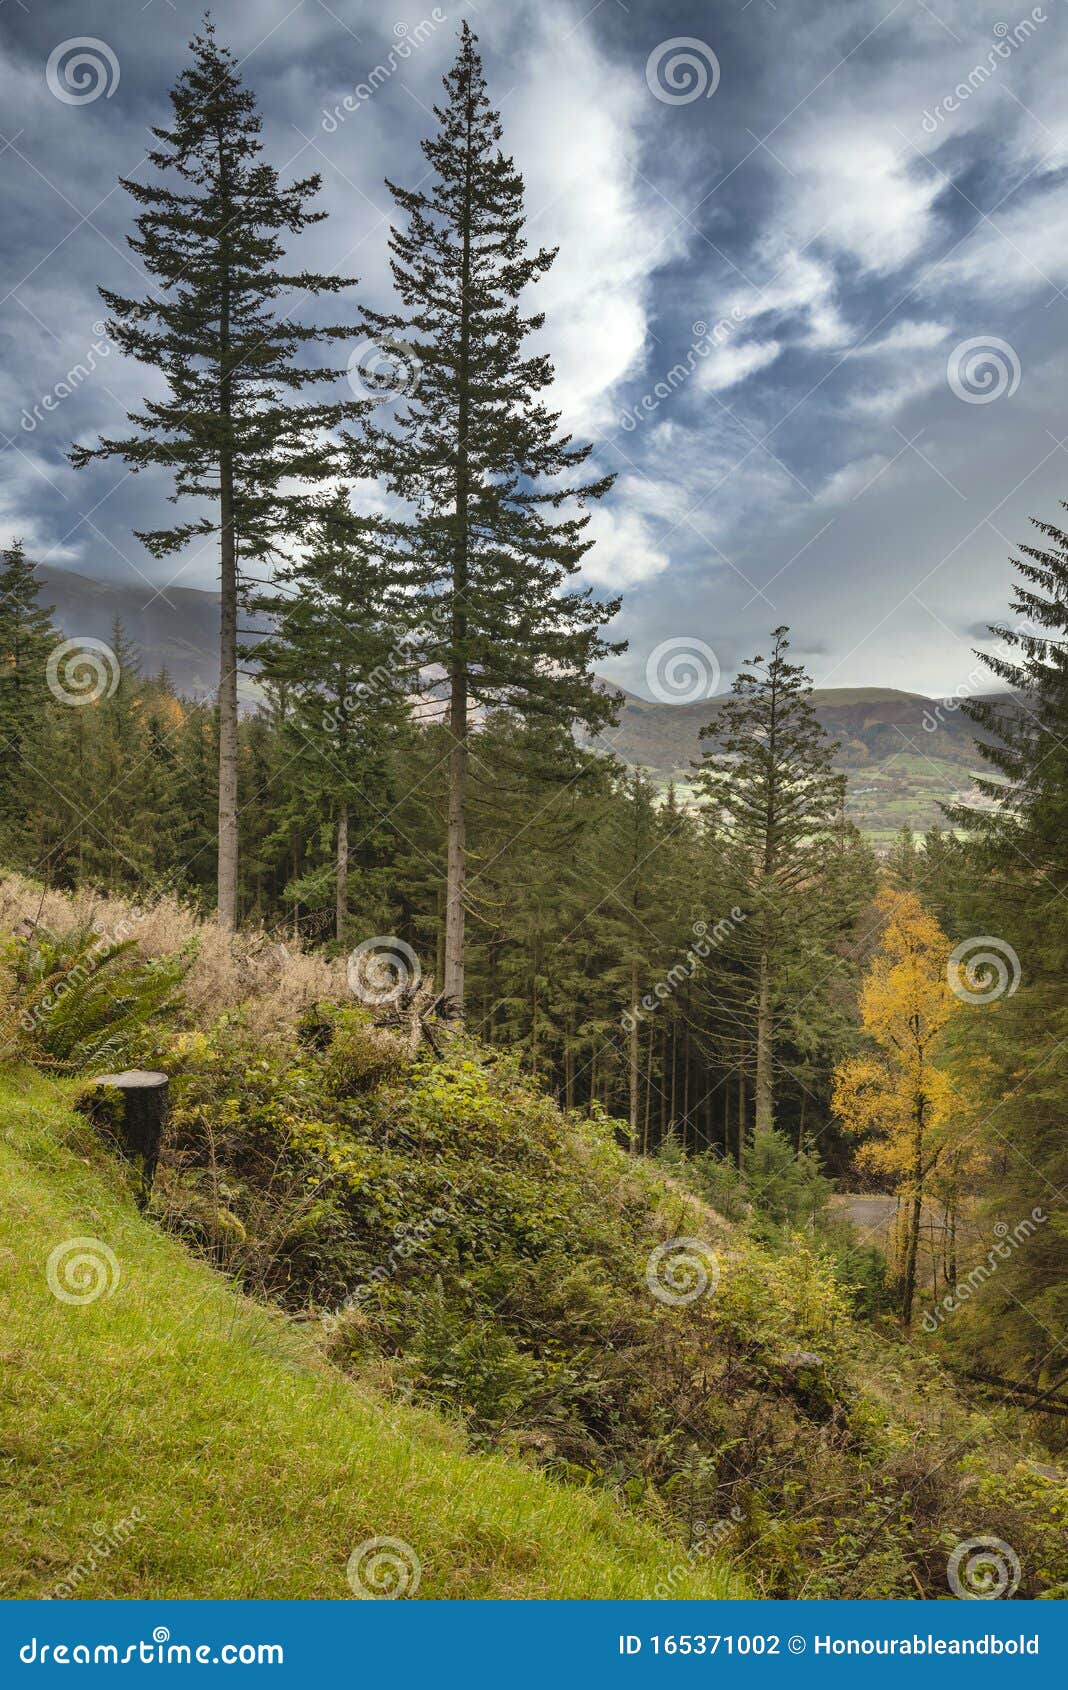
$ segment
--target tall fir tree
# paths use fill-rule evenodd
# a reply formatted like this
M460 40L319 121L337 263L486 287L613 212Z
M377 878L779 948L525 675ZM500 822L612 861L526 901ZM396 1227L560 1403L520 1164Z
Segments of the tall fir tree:
M415 680L409 647L379 561L366 545L364 525L355 517L346 494L338 493L323 506L302 561L280 568L277 579L283 590L260 595L254 603L271 616L274 632L254 649L261 676L282 701L281 715L293 752L302 798L313 812L332 814L334 840L333 863L335 936L344 939L349 914L348 891L352 823L364 834L374 831L387 806L384 802L390 744L409 719L408 697Z
M991 627L995 651L979 654L1005 690L999 698L971 701L964 706L983 732L978 747L992 771L978 783L990 807L951 809L951 819L970 836L971 897L957 919L965 934L985 933L994 937L968 947L987 955L988 973L978 980L981 1002L972 1004L958 1058L963 1069L981 1076L985 1099L981 1125L996 1176L983 1204L986 1222L1006 1232L1028 1215L1041 1217L1032 1236L999 1265L998 1273L962 1324L962 1335L990 1368L1063 1401L1068 1369L1059 1337L1068 1321L1068 1213L1063 1202L1068 1183L1068 990L1064 966L1068 937L1068 533L1055 523L1033 518L1040 542L1018 547L1009 620ZM1006 988L1000 988L997 951Z
M351 330L299 323L291 313L302 300L352 285L343 278L284 268L284 241L326 216L308 207L321 182L315 174L284 188L263 155L254 95L241 84L236 58L218 43L208 19L190 45L194 60L171 91L172 125L152 130L160 145L148 154L162 180L148 183L119 179L141 209L129 244L156 287L142 300L100 289L109 314L108 333L121 350L162 375L167 391L128 416L134 433L71 451L76 467L98 458L119 457L135 472L157 465L174 475L174 500L190 497L216 510L139 536L156 558L170 556L196 538L218 534L221 591L219 700L218 913L221 926L232 930L238 918L238 615L242 565L271 559L301 529L309 511L307 484L321 483L337 468L329 431L361 412L359 401L302 398L302 390L342 372L306 366L298 357L311 342L336 341Z
M736 677L731 696L702 737L716 736L717 748L705 753L697 783L710 807L710 822L724 841L736 879L738 903L745 916L731 944L745 953L754 1097L756 1133L769 1132L774 1126L777 1028L790 1011L789 996L806 970L797 967L802 954L817 949L816 970L825 964L827 942L850 913L837 907L835 896L853 881L855 835L841 821L846 779L832 768L836 746L821 728L808 698L813 684L802 666L788 661L788 628L774 629L770 656L750 659Z
M618 604L596 602L589 590L565 590L589 547L586 506L609 490L611 476L584 483L572 479L592 449L572 442L541 398L554 377L549 359L527 345L544 318L520 313L520 296L550 268L554 252L528 249L524 234L524 186L514 164L500 149L501 124L488 100L476 38L464 22L458 57L448 76L436 134L422 144L432 178L424 190L389 186L405 222L391 233L392 271L403 312L365 316L384 356L403 360L412 379L390 427L370 426L372 457L405 515L379 524L379 541L411 590L413 606L432 630L423 659L447 676L450 739L443 988L461 1006L464 994L467 793L471 710L504 707L546 722L600 724L611 718L612 701L593 685L592 665L613 650L601 633Z
M23 541L15 541L0 554L0 825L5 831L18 812L25 779L26 759L31 757L42 728L49 698L46 684L47 660L61 637L51 622L51 610L38 604L39 589L35 563L26 557Z

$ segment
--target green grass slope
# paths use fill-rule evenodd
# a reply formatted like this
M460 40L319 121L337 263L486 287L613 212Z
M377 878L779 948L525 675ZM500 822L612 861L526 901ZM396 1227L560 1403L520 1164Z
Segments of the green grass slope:
M225 1279L137 1214L121 1178L53 1083L28 1071L0 1078L0 1486L5 1524L0 1557L1 1596L349 1598L347 1567L351 1553L375 1537L400 1539L419 1557L422 1598L653 1597L669 1578L671 1595L715 1598L746 1594L711 1558L689 1563L683 1550L597 1494L566 1487L503 1457L465 1455L459 1432L429 1413L381 1401L330 1367L301 1328L240 1296ZM52 1293L46 1271L51 1252L75 1237L98 1239L115 1257L111 1288L89 1303L67 1303Z

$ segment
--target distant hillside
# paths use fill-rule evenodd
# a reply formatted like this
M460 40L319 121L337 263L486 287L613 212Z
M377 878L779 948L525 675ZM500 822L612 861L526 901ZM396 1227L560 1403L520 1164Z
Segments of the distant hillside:
M979 798L972 783L983 765L975 744L975 728L961 708L890 687L818 689L812 696L822 727L841 744L837 765L849 774L849 812L866 833L885 843L903 824L921 830L943 822L942 802ZM67 635L109 639L116 617L137 649L143 673L151 676L166 668L174 688L187 697L213 696L217 685L218 593L175 585L156 595L149 583L123 584L97 581L70 571L41 567L41 603L53 605L55 620ZM662 785L673 779L685 794L701 749L700 730L715 720L725 696L690 704L653 703L626 692L619 724L597 741L627 764L645 766ZM255 703L255 684L246 678L241 685L246 704Z
M816 689L811 696L821 726L841 746L835 762L849 777L848 809L853 821L883 844L905 824L919 831L945 822L941 804L953 801L982 802L973 782L985 768L976 744L976 728L959 705L891 688ZM618 726L603 733L597 742L627 764L645 767L661 785L673 779L684 796L691 791L695 764L703 747L716 744L715 735L702 743L701 730L714 724L727 695L688 704L651 702L625 692Z
M218 683L219 594L173 584L159 592L147 581L130 584L95 580L74 572L42 566L36 572L41 585L40 603L53 606L53 619L69 638L84 636L109 641L116 618L121 622L125 635L137 649L142 673L152 677L165 668L176 691L190 698L214 696Z

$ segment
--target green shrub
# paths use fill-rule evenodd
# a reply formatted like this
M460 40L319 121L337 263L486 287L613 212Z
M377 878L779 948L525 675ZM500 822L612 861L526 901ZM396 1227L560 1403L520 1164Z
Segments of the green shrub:
M138 956L135 939L100 936L90 926L73 926L58 937L37 927L29 938L10 938L0 951L0 1035L4 1059L28 1059L40 1066L71 1073L118 1066L149 1055L159 1047L158 1019L177 1003L179 986L192 960L190 952L150 961Z

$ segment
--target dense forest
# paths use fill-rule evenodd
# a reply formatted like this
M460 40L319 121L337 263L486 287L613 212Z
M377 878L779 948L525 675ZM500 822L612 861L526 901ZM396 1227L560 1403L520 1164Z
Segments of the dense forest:
M233 1190L209 1224L169 1187L170 1223L219 1265L253 1261L263 1293L294 1310L350 1297L355 1198L277 1265L265 1246L278 1175L263 1144L301 1094L314 1101L301 1146L347 1169L336 1064L349 1060L353 1095L390 1079L403 1027L428 1060L456 1052L482 1170L511 1190L512 1154L478 1135L509 1132L534 1169L563 1154L565 1121L602 1134L615 1174L578 1167L547 1205L573 1206L608 1260L607 1185L648 1164L761 1252L762 1296L774 1299L803 1258L825 1303L935 1364L987 1413L1015 1413L1012 1435L1048 1453L1064 1443L1068 1059L1068 536L1045 516L1013 562L992 682L1005 697L973 705L987 804L878 854L846 818L845 785L782 626L742 666L706 737L688 800L590 745L617 705L601 674L617 605L580 584L590 507L612 493L547 403L553 373L529 299L555 255L526 244L522 179L505 152L473 35L465 25L416 188L392 185L394 312L362 309L357 283L300 269L300 234L315 218L316 177L284 186L264 156L255 101L209 23L174 89L169 126L155 129L154 181L123 182L138 208L130 244L153 283L144 298L103 293L114 345L163 379L120 437L73 447L75 465L104 457L159 478L162 527L138 538L161 561L194 545L217 552L222 590L219 696L194 701L142 668L120 625L107 646L56 625L21 544L0 560L0 859L20 889L4 957L9 1052L69 1079L116 1057L151 1059L192 1078L177 1114L177 1169L228 1165ZM717 1493L715 1449L734 1444L705 1401L675 1403L699 1447L663 1460L654 1408L594 1403L579 1375L528 1382L538 1249L512 1238L521 1313L507 1331L514 1403L452 1305L388 1308L388 1353L422 1358L404 1389L452 1403L443 1379L470 1369L455 1395L481 1440L551 1422L558 1465L639 1485L620 1452L631 1439L663 1499ZM171 1008L212 933L315 982L299 1021L302 1055L264 1056L264 1091L233 1012L209 1035ZM419 1193L420 1215L452 1200L384 1132L380 1176ZM139 923L161 909L185 912L174 950L137 961ZM437 1145L426 1078L404 1105L406 1142ZM929 1593L902 1545L880 1588L891 1594ZM765 1587L782 1595L816 1576L797 1547ZM497 1104L472 1076L483 1060L511 1065ZM843 1195L877 1200L878 1224L854 1231ZM219 1149L206 1113L213 1091L230 1099ZM811 1380L798 1390L819 1424L833 1413ZM850 1541L867 1565L870 1518L859 1512ZM61 894L82 914L65 936L54 927ZM587 1339L572 1306L567 1351L572 1366ZM731 1310L739 1368L746 1358L741 1306ZM481 1258L475 1223L456 1270ZM654 1338L630 1333L634 1356L652 1355ZM504 1289L487 1278L479 1320ZM326 301L331 323L300 315ZM99 912L125 908L121 933Z

